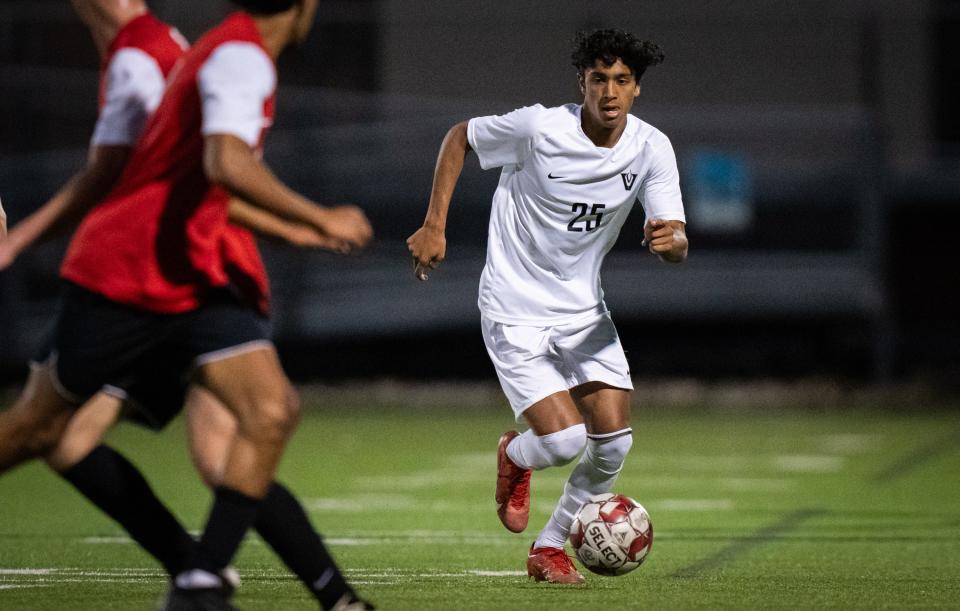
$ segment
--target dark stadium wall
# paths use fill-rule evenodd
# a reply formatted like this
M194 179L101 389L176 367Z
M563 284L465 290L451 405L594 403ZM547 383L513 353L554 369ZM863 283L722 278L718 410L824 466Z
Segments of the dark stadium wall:
M884 345L893 347L886 371L902 377L957 369L959 337L949 231L959 205L960 132L956 116L960 0L808 0L788 3L747 0L720 2L537 0L480 4L463 0L323 0L316 29L304 47L282 58L277 120L265 156L284 180L324 202L354 201L365 206L377 229L378 242L369 254L334 265L322 256L294 257L270 246L265 249L282 305L277 324L290 369L300 377L423 376L417 360L434 358L430 375L488 377L492 374L478 336L475 298L490 198L498 176L468 163L450 220L448 259L429 292L412 285L402 241L422 218L438 144L451 123L473 116L505 111L522 104L574 102L578 94L568 58L571 36L578 29L615 25L658 41L667 51L667 62L646 74L635 112L664 130L674 142L687 191L692 157L700 148L744 157L752 173L750 227L738 232L710 231L691 213L692 256L680 295L657 302L630 289L659 270L634 239L640 218L630 220L604 274L611 305L638 371L659 375L750 376L845 375L864 378L876 376ZM0 3L0 195L13 223L37 206L82 163L96 112L96 58L87 34L64 0ZM18 379L52 308L62 242L37 249L0 278L0 374ZM153 9L193 40L231 8L226 1L150 0ZM934 258L912 249L903 226L916 218L936 218ZM810 302L783 303L799 283L822 272L837 280L834 292L812 290ZM412 315L384 316L381 305L386 298L398 309L429 305L429 328ZM649 355L644 342L674 340L670 357L657 361ZM343 291L343 276L362 279ZM697 292L709 285L710 299ZM683 305L672 318L662 314Z

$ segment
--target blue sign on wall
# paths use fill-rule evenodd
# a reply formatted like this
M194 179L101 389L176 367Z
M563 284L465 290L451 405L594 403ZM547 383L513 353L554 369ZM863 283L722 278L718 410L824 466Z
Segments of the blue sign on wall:
M686 185L685 203L689 219L700 231L734 232L746 230L752 222L754 210L752 178L748 160L742 154L718 150L698 150L689 155L684 174Z

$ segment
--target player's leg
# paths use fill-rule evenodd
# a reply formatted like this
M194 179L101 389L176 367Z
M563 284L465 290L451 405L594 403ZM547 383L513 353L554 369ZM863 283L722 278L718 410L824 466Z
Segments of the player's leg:
M174 317L162 317L117 303L67 282L60 300L50 343L49 376L62 396L78 404L91 397L98 396L68 429L72 437L63 439L50 455L50 463L81 492L118 522L171 572L179 572L194 543L184 529L156 497L138 470L118 453L98 443L108 424L117 418L119 402L129 392L136 396L151 397L164 406L163 413L171 417L178 412L183 403L185 384L171 384L190 362L187 358L177 363L166 357L156 358L162 340L168 333L165 327L176 321ZM111 386L114 398L101 393L104 387L111 384L124 387ZM146 391L136 386L144 381L148 382Z
M40 457L55 446L72 415L76 404L65 399L57 390L55 382L47 365L33 365L24 389L11 407L0 413L0 474L29 459Z
M239 547L273 481L275 472L287 439L295 427L299 407L294 393L281 367L275 351L267 341L255 341L205 357L198 370L197 381L218 398L237 420L237 430L228 447L221 480L214 490L214 502L200 541L186 571L177 577L175 589L168 600L168 607L173 608L185 599L195 596L213 596L222 584L217 574L226 567Z
M122 526L136 542L159 561L172 577L183 569L196 543L180 523L157 497L138 469L116 450L102 443L104 435L119 419L123 405L121 399L101 391L84 404L71 418L58 443L45 457L48 465L102 511Z
M283 371L275 350L271 345L261 345L247 351L220 359L206 360L199 368L198 382L215 396L236 417L236 432L228 447L220 485L229 487L251 498L264 498L271 483L288 438L295 428L299 418L299 399Z
M349 584L311 523L302 505L287 488L278 482L274 482L260 507L254 526L258 533L303 583L324 609L346 608L359 609L373 609L372 605L362 600Z
M221 483L229 449L237 430L237 418L211 392L202 387L194 385L189 390L185 407L189 448L192 461L202 480L212 490Z
M585 428L581 415L569 393L567 380L561 373L563 362L553 343L553 329L500 324L483 318L482 322L486 346L504 391L519 421L522 417L530 427L523 435L510 430L502 436L498 449L498 473L496 493L498 516L508 529L515 532L524 530L528 522L530 503L529 483L531 471L569 463L582 451L585 441ZM562 545L555 547L539 547L535 543L527 554L527 574L539 581L545 580L554 583L581 583L583 579L565 553Z
M536 547L563 547L570 530L576 510L592 496L608 492L614 484L632 444L632 433L629 422L629 391L594 381L571 389L571 394L584 416L587 426L586 449L564 486L564 491L548 523L537 538Z
M558 329L556 345L563 357L568 378L572 382L570 394L586 425L586 449L565 485L563 494L550 520L537 539L537 545L562 547L568 535L576 511L590 496L608 492L616 480L632 443L632 431L630 427L630 392L632 385L629 376L629 368L615 329L609 315L604 315L587 324Z
M564 490L548 522L538 536L528 557L528 573L536 579L556 583L582 583L584 579L573 566L564 550L576 512L591 496L608 492L616 480L632 443L632 437L629 425L629 392L624 389L611 387L602 383L587 383L571 389L571 395L583 414L588 428L586 449L564 486Z
M531 471L568 463L581 452L585 441L585 431L582 419L567 390L568 384L560 372L562 361L552 346L549 328L501 324L482 316L482 326L484 342L505 394L518 421L524 419L531 428L521 434L510 430L501 437L498 447L498 473L495 497L500 520L509 531L522 532L527 526L530 503L529 483Z
M118 522L171 572L180 570L193 540L154 495L138 471L116 452L98 444L103 434L116 419L119 409L118 400L102 395L77 411L72 394L60 385L52 364L49 360L46 364L33 366L26 388L14 406L0 415L0 459L4 470L27 458L43 456L66 479L90 500Z
M506 449L507 454L515 464L528 469L538 470L553 466L561 466L569 463L581 453L585 440L585 431L584 422L569 392L565 390L550 395L538 401L522 412L523 417L530 428L511 442Z
M585 429L580 415L567 391L559 391L538 401L524 411L523 416L529 427L522 435L510 430L502 436L498 448L498 480L495 500L498 504L498 515L505 527L513 532L522 532L528 524L530 501L529 483L531 471L567 464L579 455L583 448L585 440Z
M101 392L86 402L72 414L55 446L45 454L44 459L51 468L58 472L62 473L78 463L100 444L105 434L119 419L122 407L121 399Z
M298 501L281 483L274 481L260 506L254 525L255 529L325 608L332 608L341 600L349 603L359 601L357 595L348 584ZM230 411L205 389L193 387L189 395L186 409L188 418L191 456L205 483L213 489L220 483L229 448L237 429L237 421Z
M563 391L538 402L525 411L523 415L531 428L516 438L506 447L507 461L533 469L566 464L578 456L584 447L585 427L570 393ZM544 530L531 546L527 559L527 574L538 581L566 584L578 584L585 581L564 551L563 539L558 545L552 538L544 538ZM529 514L529 493L527 493L523 517L524 526ZM509 499L516 502L517 493L514 489L514 496Z

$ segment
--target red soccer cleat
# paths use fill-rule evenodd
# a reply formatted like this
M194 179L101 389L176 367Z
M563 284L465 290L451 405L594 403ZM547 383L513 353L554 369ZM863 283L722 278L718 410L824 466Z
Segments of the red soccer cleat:
M568 556L563 549L550 547L538 548L531 547L528 555L527 564L528 576L534 578L535 582L546 581L550 583L565 584L581 584L585 582L584 578L576 569Z
M495 499L498 507L497 511L499 519L508 530L517 533L524 531L528 523L530 508L530 499L529 484L532 470L519 467L507 456L506 450L511 440L520 435L515 431L508 431L501 436L498 447L498 469Z

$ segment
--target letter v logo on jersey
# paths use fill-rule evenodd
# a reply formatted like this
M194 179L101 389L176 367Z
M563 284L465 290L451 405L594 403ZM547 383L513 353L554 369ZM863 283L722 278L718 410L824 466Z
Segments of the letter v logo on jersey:
M631 190L638 175L634 173L621 173L621 177L623 182L624 187L627 191Z

